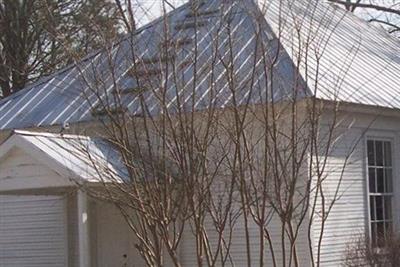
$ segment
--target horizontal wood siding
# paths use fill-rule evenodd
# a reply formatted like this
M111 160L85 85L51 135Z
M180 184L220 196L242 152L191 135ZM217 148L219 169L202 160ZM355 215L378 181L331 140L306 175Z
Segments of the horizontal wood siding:
M225 240L229 240L229 235L232 234L230 252L231 260L227 261L225 266L247 266L246 233L246 228L244 222L244 218L240 217L230 232L228 225L224 236ZM196 244L194 234L191 226L187 224L185 230L184 238L181 245L181 258L183 266L197 266ZM260 231L258 226L249 217L249 223L248 227L250 239L250 244L251 266L259 266L260 262ZM281 222L277 216L273 216L267 227L273 241L273 247L278 266L283 266L282 262L281 233ZM296 248L300 266L310 266L309 255L308 235L306 228L307 222L304 222L302 229L296 242ZM212 246L216 245L218 241L218 234L215 229L215 227L209 218L205 223L208 237ZM270 247L266 239L264 239L264 266L272 266L272 259L270 251ZM287 259L290 252L290 247L287 241L285 250ZM221 266L220 261L217 259L217 266ZM207 260L204 258L204 264ZM215 248L211 251L215 252Z
M363 129L350 129L342 133L340 138L329 154L324 177L322 188L326 201L326 209L332 202L332 200L337 199L329 215L324 227L322 229L322 206L321 199L317 200L316 213L314 223L314 243L315 255L317 254L321 231L323 231L322 242L320 248L321 266L340 266L341 262L344 258L347 245L366 231L367 219L367 215L366 188L364 170L364 148ZM337 188L339 193L335 196ZM346 157L350 158L346 162Z
M64 267L67 263L67 243L65 235L66 231L65 226L65 203L63 198L58 196L10 196L0 196L0 267L7 267L14 266L25 267L54 266Z

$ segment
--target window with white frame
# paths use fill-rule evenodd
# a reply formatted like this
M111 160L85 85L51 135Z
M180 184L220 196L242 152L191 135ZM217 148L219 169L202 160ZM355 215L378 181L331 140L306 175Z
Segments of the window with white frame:
M370 238L374 247L383 247L390 236L392 229L392 204L393 194L392 145L391 141L371 139L367 141L368 180L369 187L370 220L369 224L370 228Z

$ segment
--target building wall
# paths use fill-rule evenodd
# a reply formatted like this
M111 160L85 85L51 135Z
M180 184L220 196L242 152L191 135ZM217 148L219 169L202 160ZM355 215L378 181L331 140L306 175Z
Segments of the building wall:
M91 202L96 214L90 224L97 228L95 232L92 231L92 243L91 241L92 250L96 251L97 267L120 267L128 266L137 267L144 266L144 264L137 252L135 248L136 239L133 235L126 222L119 211L113 205L96 201L96 203Z
M68 262L68 266L78 266L78 241L76 201L75 195L65 188L61 189L54 187L49 189L48 185L56 186L65 184L65 179L61 177L42 163L37 160L20 149L14 148L1 159L0 166L0 188L3 200L11 199L16 199L20 196L25 197L30 196L35 199L34 195L41 196L52 195L65 198L66 208L66 221L60 223L66 223L65 227L67 232ZM31 210L36 212L36 208ZM44 224L47 222L41 222Z
M250 214L248 217L248 226L246 227L243 215L240 215L235 221L232 227L227 224L224 234L225 242L231 243L229 250L231 259L227 259L225 266L247 266L247 253L246 230L248 230L250 238L249 246L250 250L251 266L260 266L260 227L256 225ZM248 147L253 158L251 163L243 156L245 163L254 164L254 172L255 177L262 177L264 154L264 147L263 143L264 137L264 123L263 113L256 113L253 115L248 115L248 123L244 123ZM183 266L197 266L196 241L193 232L193 225L186 224L185 229L185 234L181 248L181 257ZM273 215L269 219L267 226L273 241L273 248L277 264L277 266L283 266L283 253L281 237L282 228L282 224L277 214L272 212L270 208ZM228 130L220 134L216 139L220 138L216 143L211 145L209 149L218 153L215 162L221 161L221 155L227 154L232 167L233 158L235 154L233 140L229 140ZM307 229L307 218L300 231L296 241L296 246L299 264L301 266L310 266L309 255L309 245ZM227 170L221 169L222 175L215 180L223 180L223 175L227 175L228 184L213 181L214 196L221 194L226 196L226 188L232 178L231 174L232 170L228 166ZM207 218L205 224L207 236L214 248L218 241L218 234L216 227L211 218ZM234 129L234 120L232 112L227 111L220 120L226 129ZM272 266L272 258L268 242L265 239L264 246L264 266ZM288 241L288 237L285 232L285 247L284 251L286 255L287 265L289 260L289 256L291 249ZM234 196L235 206L232 210L233 213L241 211L240 196ZM283 123L277 127L283 132L287 130L289 120L279 120ZM302 185L303 172L299 171L299 186ZM217 261L217 266L221 266L220 257ZM245 149L242 149L241 153L246 154ZM285 110L280 114L284 117L283 113ZM257 176L260 172L262 176ZM215 253L215 248L211 250ZM207 262L204 257L203 262ZM218 143L221 140L222 145Z
M26 189L39 188L46 185L59 186L65 186L65 179L60 177L57 173L51 170L45 165L26 153L19 149L13 149L0 161L0 187L1 191L6 191L16 189L21 190Z
M247 266L247 257L248 255L246 247L246 229L243 218L238 219L233 228L225 231L225 241L229 243L229 238L231 233L230 257L228 257L224 266ZM197 262L196 245L195 239L190 226L188 224L181 247L181 258L183 266L198 266ZM250 250L251 266L260 266L260 228L249 217L249 224L247 228L249 233L250 241ZM273 241L273 248L276 260L277 266L283 266L282 260L281 235L281 223L275 215L267 225ZM297 253L300 266L310 266L309 256L309 249L307 235L307 231L301 231L296 243ZM211 244L215 246L218 241L218 235L212 222L209 220L206 222L207 234ZM270 247L265 239L264 256L264 266L273 266ZM290 253L289 241L285 243L285 253ZM216 266L222 266L220 258L218 257ZM289 264L289 255L286 255L286 264ZM204 257L203 263L207 267L206 260ZM291 266L294 266L292 261ZM215 252L215 249L211 251Z
M326 172L328 174L324 183L324 192L327 199L332 199L336 191L339 180L342 178L338 193L340 197L334 205L324 228L321 249L321 266L338 266L343 257L347 244L360 234L368 231L368 214L365 166L365 136L393 138L395 197L394 216L395 222L399 225L400 211L400 159L399 155L400 147L400 119L395 117L372 115L367 115L355 112L346 112L341 129L341 134L329 156ZM91 246L93 266L122 266L126 263L130 266L144 266L136 252L135 239L130 234L131 232L118 211L113 207L107 204L99 202L91 202ZM43 165L17 151L13 151L9 156L13 158L13 161L2 162L0 174L5 178L12 176L19 179L31 177L45 177L52 179L58 176ZM234 229L232 252L236 266L246 265L243 219L239 219ZM77 229L75 224L76 204L74 197L70 195L69 202L69 238L70 258L74 258L69 264L77 263ZM180 254L184 266L192 266L196 264L195 241L188 225L182 244ZM300 232L299 240L297 244L301 266L309 266L308 259L308 243L306 230ZM257 265L258 251L258 232L257 227L252 227L250 231L252 238L252 254L253 264ZM315 257L321 229L319 217L315 216L312 239ZM273 220L269 223L271 231L274 235L279 237L280 223ZM217 238L210 225L210 239ZM86 128L82 125L75 129L78 134ZM321 203L317 202L317 216L321 210ZM351 151L351 156L343 169L346 157ZM278 259L281 252L277 249L276 254ZM266 254L266 263L270 259L270 255ZM323 120L330 121L328 114ZM95 130L86 134L97 134ZM125 260L124 254L128 255Z
M78 222L77 206L76 193L70 193L66 195L67 201L67 220L68 226L67 224L68 234L68 250L69 266L74 267L79 267L79 253Z
M66 224L66 212L65 202L62 196L57 193L52 196L41 195L35 196L33 188L41 189L39 185L50 183L62 185L63 181L57 174L31 156L18 149L12 149L0 160L0 221L6 229L2 228L3 245L0 250L3 255L11 255L16 252L15 256L0 262L0 266L9 266L13 265L24 266L37 266L48 260L48 264L55 266L63 266L66 259L67 243L66 236L60 236L60 231L67 233ZM10 195L10 190L15 190L22 189L21 194L14 193ZM52 252L58 259L51 259ZM9 221L13 221L12 226ZM43 257L39 257L41 252Z
M322 205L321 201L317 201L314 229L314 255L317 255L318 245L322 233L322 242L320 247L321 257L321 266L339 266L344 257L347 246L369 231L369 216L367 179L366 172L366 138L371 137L392 139L394 162L394 195L393 204L398 206L393 207L394 220L398 230L399 207L398 202L400 194L400 178L398 170L400 166L399 155L400 148L399 144L400 122L399 118L374 115L369 115L348 112L342 117L343 121L337 132L338 139L328 157L323 185L323 189L327 208L333 199L337 199L323 228L321 223Z
M96 267L139 267L144 266L143 262L137 253L135 248L136 238L134 237L125 220L117 209L111 204L91 199L89 201L89 213L88 218L89 222L90 242L91 266ZM69 259L69 267L79 266L79 251L78 236L77 213L77 202L76 193L68 193L68 229Z

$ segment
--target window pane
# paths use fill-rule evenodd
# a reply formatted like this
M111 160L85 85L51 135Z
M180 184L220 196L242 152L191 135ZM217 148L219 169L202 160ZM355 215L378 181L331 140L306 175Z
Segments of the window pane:
M377 169L376 170L376 175L377 191L379 193L384 193L384 184L383 173L383 169L381 168Z
M375 199L372 195L370 198L370 216L372 221L375 220Z
M379 196L375 196L376 214L376 220L383 220L383 203L382 198L384 197Z
M392 179L392 169L385 169L385 192L389 193L393 192Z
M383 142L381 141L375 141L375 146L376 152L375 154L376 158L376 166L383 166Z
M385 160L385 166L392 166L392 162L391 147L391 143L387 141L385 142L384 143L384 150L385 156L384 154Z
M370 140L368 140L367 143L367 147L368 161L368 165L373 166L375 166L375 156L374 141Z
M369 179L369 192L374 192L372 193L376 192L376 183L375 174L375 170L374 168L370 168L368 169Z
M385 220L392 220L392 209L391 200L391 196L388 196L384 197L385 214Z

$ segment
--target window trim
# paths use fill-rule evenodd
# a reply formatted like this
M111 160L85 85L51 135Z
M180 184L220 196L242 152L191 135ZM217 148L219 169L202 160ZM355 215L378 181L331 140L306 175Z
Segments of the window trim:
M367 230L369 239L370 239L372 243L372 231L371 208L371 204L370 197L373 196L383 196L381 197L390 196L391 198L391 219L387 221L392 224L392 229L395 227L396 219L394 212L395 198L395 186L396 168L395 164L396 160L395 155L396 148L395 137L390 135L375 134L373 135L366 135L364 139L364 157L365 161L364 165L365 169L364 174L366 193ZM381 166L369 165L368 160L368 141L373 141L390 142L391 150L391 160L392 160L390 168L392 171L392 192L388 193L382 193L370 192L369 175L369 169L370 167L374 168L378 167L379 168L385 169L385 166ZM385 219L379 220L385 223ZM376 218L374 221L377 222Z

